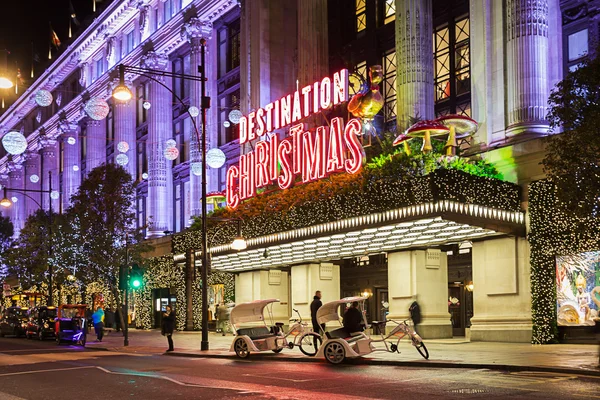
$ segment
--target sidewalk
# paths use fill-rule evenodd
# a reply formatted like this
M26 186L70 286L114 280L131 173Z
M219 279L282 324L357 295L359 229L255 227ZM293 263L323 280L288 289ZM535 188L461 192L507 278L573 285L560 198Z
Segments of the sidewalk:
M529 344L489 342L467 342L455 339L446 340L425 340L430 356L429 360L424 360L409 342L402 340L399 349L400 353L376 352L361 358L350 361L355 364L406 366L411 367L461 368L486 368L490 369L542 371L561 373L573 373L600 376L600 369L598 365L598 345L554 345L536 346ZM88 335L87 347L91 349L100 349L125 352L152 354L163 354L167 347L167 341L158 330L146 331L130 330L130 347L123 347L123 337L120 333L110 332L101 343L93 342L93 334ZM228 352L234 337L230 335L225 337L214 333L209 334L210 351L200 352L201 332L177 332L173 337L176 351L168 355L187 357L236 358L235 353ZM297 349L290 350L286 349L278 355L271 352L251 353L250 359L263 359L300 362L327 362L322 359L318 359L306 357Z

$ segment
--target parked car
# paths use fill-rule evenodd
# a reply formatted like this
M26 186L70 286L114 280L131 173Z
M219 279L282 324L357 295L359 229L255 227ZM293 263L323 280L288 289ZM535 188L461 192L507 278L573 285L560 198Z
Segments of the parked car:
M53 306L41 306L29 310L29 321L26 330L26 338L31 338L36 337L40 340L49 337L55 337L55 324L57 316L57 308Z
M26 331L27 325L29 320L28 313L28 308L20 307L8 307L4 312L1 320L0 321L0 337L4 337L6 335L12 335L18 337L24 335Z

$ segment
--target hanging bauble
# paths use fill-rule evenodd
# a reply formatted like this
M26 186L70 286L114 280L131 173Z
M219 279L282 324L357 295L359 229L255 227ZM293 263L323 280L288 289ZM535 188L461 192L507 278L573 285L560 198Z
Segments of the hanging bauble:
M92 97L87 102L84 109L89 117L95 120L102 120L106 118L109 112L109 106L106 101L100 98L96 97Z
M145 110L149 110L151 107L151 103L148 101L144 101L142 104L142 105Z
M38 175L34 174L30 176L30 179L29 177L31 183L35 183L39 182L40 179Z
M146 180L146 178L147 180L149 176L148 173L144 172L143 174L142 172L142 179Z
M223 166L226 160L226 157L223 151L217 148L213 148L208 151L206 155L206 161L208 166L215 169L220 168Z
M118 151L122 153L126 153L129 149L129 146L127 142L123 141L122 141L118 143L117 146Z
M191 163L191 172L196 176L201 176L202 172L202 163L198 162L193 162L195 163Z
M58 191L54 190L55 191L51 191L50 195L51 199L55 200L59 199L60 195Z
M165 147L168 148L176 147L177 145L176 141L174 139L170 139L165 142Z
M39 106L44 107L50 106L52 104L53 98L52 93L49 91L41 89L42 90L38 90L35 96L35 101Z
M67 143L70 145L72 145L76 144L76 140L75 137L70 137L67 139Z
M238 110L231 110L228 116L229 121L235 124L238 124L240 120L240 118L244 115Z
M11 131L3 136L2 141L3 146L8 153L13 155L17 155L21 154L26 151L27 145L27 141L25 137L22 133L15 131Z
M168 160L172 161L176 159L179 155L179 152L177 148L175 147L169 147L164 150L164 157Z
M73 171L77 172L78 170L79 172L79 166L75 165L72 166Z
M190 115L190 116L194 117L194 118L198 116L200 112L198 108L194 106L192 106L188 108L188 112Z
M18 202L18 198L13 196L12 198L11 196L11 200L13 204L14 203Z
M128 156L126 154L120 153L122 154L118 154L115 158L115 162L116 161L118 165L124 166L128 164L129 160Z
M231 125L230 121L224 121L223 124L224 127L227 128L231 126Z

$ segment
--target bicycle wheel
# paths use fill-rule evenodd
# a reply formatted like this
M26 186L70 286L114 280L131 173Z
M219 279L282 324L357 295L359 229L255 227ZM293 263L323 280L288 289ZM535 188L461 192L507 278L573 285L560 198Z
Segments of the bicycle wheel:
M307 356L311 356L311 357L316 355L320 346L322 342L322 338L317 334L313 332L309 332L304 335L300 338L300 343L299 345L301 352Z
M424 358L427 360L429 358L429 354L427 349L423 342L419 342L421 343L415 345L415 346L417 350L422 356Z

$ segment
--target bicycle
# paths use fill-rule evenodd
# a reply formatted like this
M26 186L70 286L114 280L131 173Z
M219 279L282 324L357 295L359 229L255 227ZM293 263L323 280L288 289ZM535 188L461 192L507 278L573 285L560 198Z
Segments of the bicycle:
M278 348L272 351L277 353L281 351L286 347L292 350L296 345L305 356L315 356L322 342L322 337L317 333L307 329L308 323L304 322L298 310L294 309L292 310L298 314L298 319L292 319L289 321L294 323L289 327L287 332L281 337L277 338ZM287 337L294 337L290 342ZM283 324L278 323L278 324L281 328Z

